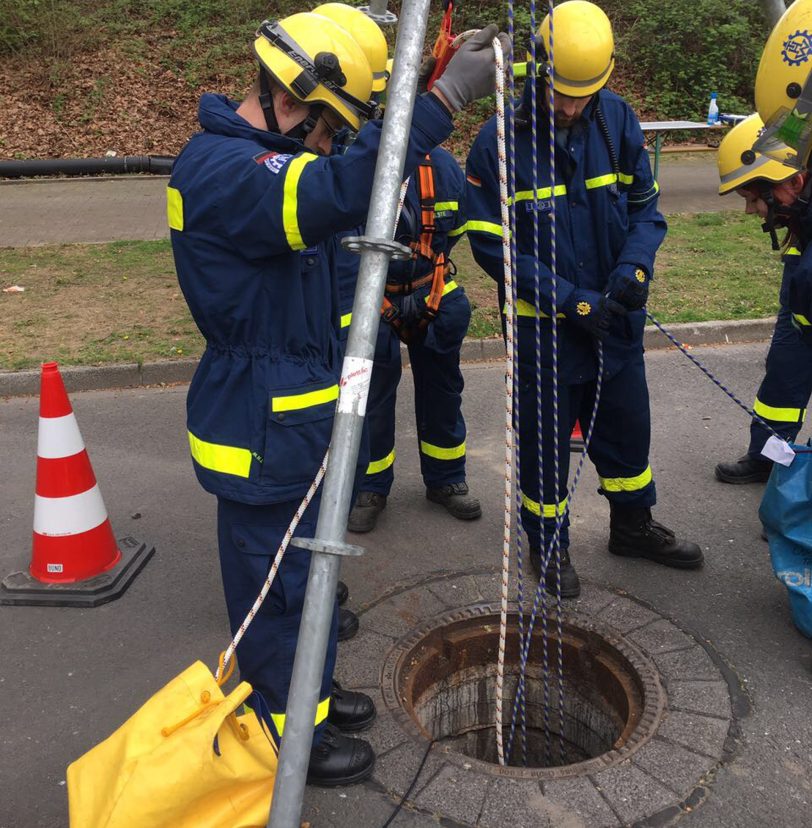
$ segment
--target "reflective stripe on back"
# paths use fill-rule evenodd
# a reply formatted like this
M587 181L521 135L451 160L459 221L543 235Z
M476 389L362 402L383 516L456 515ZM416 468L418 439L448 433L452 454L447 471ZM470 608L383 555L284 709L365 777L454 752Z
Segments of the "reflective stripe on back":
M250 473L252 455L249 449L207 442L200 439L190 432L188 432L191 454L194 460L202 467L215 472L248 478Z
M301 250L308 246L304 243L301 233L298 220L298 183L305 165L316 160L317 156L308 154L301 154L293 158L286 166L286 170L283 197L283 226L289 246L294 250Z

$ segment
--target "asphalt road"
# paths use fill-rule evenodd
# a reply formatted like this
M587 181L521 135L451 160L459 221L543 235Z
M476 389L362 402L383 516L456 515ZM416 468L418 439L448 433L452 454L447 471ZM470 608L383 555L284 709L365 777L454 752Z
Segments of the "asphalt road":
M156 545L158 552L122 599L95 609L0 607L0 696L4 718L0 734L0 828L56 828L66 825L65 766L115 729L143 701L196 658L212 664L228 638L215 549L214 501L194 481L184 437L184 386L171 388L75 393L72 401L117 535L131 534ZM746 443L747 418L678 353L667 351L648 354L654 421L653 463L661 502L654 515L704 547L707 561L703 571L684 573L610 556L605 550L608 510L589 467L573 502L572 554L582 577L630 592L711 644L731 666L753 708L741 721L741 740L736 756L716 771L705 802L681 820L687 826L808 826L812 791L812 719L809 715L812 649L790 624L784 589L772 575L757 516L761 487L729 487L713 481L713 463L738 456ZM375 532L363 539L369 553L344 565L343 577L351 587L351 607L372 601L395 581L441 569L463 571L473 566L498 566L501 547L503 438L502 367L497 364L465 365L470 484L483 501L484 518L471 524L458 523L426 500L419 479L408 372L402 385L395 490ZM38 402L34 397L0 401L0 454L5 460L0 488L0 577L27 565L30 555ZM378 787L368 785L342 790L308 791L304 816L318 826L366 827L383 825L394 804ZM761 373L764 344L693 351L746 399L751 399ZM436 816L404 811L395 826L436 826ZM340 655L338 676L351 687L353 676L342 674Z
M79 242L103 242L119 240L151 240L168 237L165 210L166 176L125 176L105 179L65 179L0 182L0 247L17 247ZM660 176L661 193L660 208L664 213L684 213L739 209L738 197L720 198L717 193L718 181L714 152L683 155L666 155L661 159Z

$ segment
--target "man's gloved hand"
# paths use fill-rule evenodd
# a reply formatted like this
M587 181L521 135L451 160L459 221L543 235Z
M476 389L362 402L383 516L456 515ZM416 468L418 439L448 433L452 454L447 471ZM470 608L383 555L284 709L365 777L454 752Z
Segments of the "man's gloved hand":
M650 278L643 268L629 264L621 264L609 276L607 294L611 299L620 304L628 311L634 311L642 309L647 302Z
M424 59L419 70L416 90L418 94L423 94L427 92L428 81L436 65L436 58L432 55L430 55Z
M610 324L613 316L622 316L626 314L626 308L611 298L596 291L584 289L576 289L566 304L562 308L567 318L577 324L589 333L603 342L608 336Z
M417 293L412 293L402 297L400 303L400 317L404 325L409 326L413 326L420 322L425 308L425 298Z
M469 103L493 93L495 88L494 52L492 46L492 40L497 36L498 28L495 24L490 24L463 43L449 63L442 75L436 80L433 88L441 93L454 113ZM506 34L498 33L506 61L511 52L511 44Z

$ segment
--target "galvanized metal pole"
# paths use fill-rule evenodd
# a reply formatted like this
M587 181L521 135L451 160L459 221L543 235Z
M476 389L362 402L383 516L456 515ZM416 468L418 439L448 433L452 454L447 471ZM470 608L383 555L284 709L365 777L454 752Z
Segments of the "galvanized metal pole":
M330 627L332 619L341 555L360 553L359 549L347 546L344 541L371 372L383 293L390 259L401 247L392 241L419 70L428 17L429 0L405 0L402 10L392 78L387 93L387 103L365 234L353 247L362 252L348 345L342 373L340 396L332 434L331 448L315 539L297 542L313 551L294 666L268 828L299 828L304 791Z

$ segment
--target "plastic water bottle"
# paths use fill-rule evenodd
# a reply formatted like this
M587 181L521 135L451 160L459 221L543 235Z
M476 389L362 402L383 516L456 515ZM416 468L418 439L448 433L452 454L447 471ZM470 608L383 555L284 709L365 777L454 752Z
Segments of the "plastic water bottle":
M709 108L708 106L707 124L710 126L716 125L719 120L719 111L717 101L717 92L712 92L710 97Z

